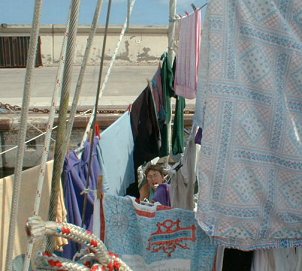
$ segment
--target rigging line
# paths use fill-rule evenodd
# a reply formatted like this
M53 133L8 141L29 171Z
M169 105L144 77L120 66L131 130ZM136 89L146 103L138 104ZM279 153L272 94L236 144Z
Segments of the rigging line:
M21 113L13 110L11 108L7 109L9 110L11 114L13 114L18 117L22 114ZM39 128L29 122L26 124L30 126L41 133L43 133ZM55 141L52 137L51 140Z
M105 30L103 40L102 55L100 64L99 77L97 88L97 92L95 102L95 107L94 105L95 110L93 115L92 128L90 145L90 149L88 165L88 174L86 182L86 189L88 189L90 185L90 180L92 173L92 155L94 144L95 127L95 123L98 105L99 98L100 94L100 90L102 77L102 73L104 65L104 61L105 53L107 38L109 22L111 7L112 0L109 0L108 3L107 13L106 17ZM82 227L84 226L86 218L85 219L86 214L87 198L87 193L85 193L84 196L83 208L82 217Z
M64 53L66 49L67 43L67 32L69 21L67 23L66 31L64 37L59 60L59 65L57 70L56 79L56 83L53 92L51 105L49 113L49 118L47 127L45 133L44 146L41 159L40 166L37 189L34 203L33 214L35 216L39 214L40 203L44 181L46 168L46 164L48 156L51 138L51 133L52 133L55 116L58 97L61 86L61 82L63 74L63 68L65 59L64 57ZM23 271L27 271L29 268L31 258L34 245L33 240L29 239L28 242L26 255L23 266Z
M28 52L28 56L27 60L25 80L24 85L22 105L20 124L19 136L18 143L19 148L18 149L16 162L15 166L14 181L14 187L11 208L8 242L6 260L6 271L11 271L12 267L13 253L14 249L15 233L19 203L20 192L21 186L21 174L23 165L23 161L25 149L25 143L27 123L28 114L28 110L30 102L32 72L34 68L39 34L40 25L40 21L42 6L42 0L36 0L35 2L34 17L33 15L32 27Z
M105 77L101 87L100 96L101 97L104 90L106 86L109 79L110 74L118 52L127 27L128 19L126 18L117 44L114 52L112 57ZM88 137L89 132L91 125L92 127L93 116L95 112L96 108L93 108L90 118L85 130L83 138L79 147L81 149L83 149L85 143ZM130 7L130 17L136 0L132 0Z
M208 3L204 3L199 9L203 9Z
M78 79L71 109L69 116L69 121L67 125L66 138L66 149L69 144L69 142L73 126L75 116L82 86L82 84L87 65L89 56L93 42L96 31L97 28L100 15L103 2L103 0L98 0L95 11L93 19L90 30L90 33L88 38L86 47L83 60Z
M27 144L36 139L46 134L46 131L26 141L25 140L25 144ZM7 153L13 150L18 148L17 144L16 146L13 147L2 152L0 152L0 155ZM87 110L81 113L77 116L74 117L79 117L85 115L92 110L90 109ZM59 126L55 126L51 129L54 130ZM66 122L70 121L67 118Z
M58 195L60 188L61 175L63 166L62 160L64 160L65 156L64 149L66 130L66 126L67 114L68 108L69 96L71 85L73 65L75 54L76 41L77 31L78 22L79 18L80 0L72 0L71 4L68 31L68 35L65 58L65 62L63 74L62 86L59 111L58 130L56 136L56 142L55 147L54 160L51 191L50 199L48 216L50 221L55 221L56 215L57 205L58 199ZM53 239L49 237L47 244L47 250L52 251L53 249Z

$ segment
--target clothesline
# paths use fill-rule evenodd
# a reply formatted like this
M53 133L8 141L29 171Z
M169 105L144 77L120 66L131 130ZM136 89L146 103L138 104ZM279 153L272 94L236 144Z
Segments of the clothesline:
M186 15L183 16L179 14L178 13L174 19L171 19L170 17L169 22L172 22L180 20L187 16L191 15L192 13L190 13L186 11L185 10ZM197 8L193 3L191 5L193 9L193 13L200 10L201 10L206 7L208 3L206 1L206 3L202 5L203 6Z
M46 134L46 132L42 132L42 133L36 136L29 139L30 140L25 141L25 144L27 144L36 139ZM18 148L18 147L16 144L15 146L2 152L0 152L0 155L2 155L11 151ZM77 116L75 117L79 117L85 115L90 111L92 110L90 109L87 110L81 113ZM51 129L53 130L57 128L59 126L55 126ZM68 120L67 121L68 123Z

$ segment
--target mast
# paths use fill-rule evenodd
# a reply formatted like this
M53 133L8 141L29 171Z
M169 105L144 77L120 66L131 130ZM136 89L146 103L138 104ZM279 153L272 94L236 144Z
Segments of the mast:
M168 56L171 62L170 63L171 67L173 66L173 62L175 57L175 52L174 48L175 42L175 31L176 25L175 21L176 15L176 10L177 0L170 0L169 3L169 17L168 38ZM169 153L166 160L166 165L168 168L169 163L169 159L171 152L171 140L172 136L171 121L171 117L170 120L168 124L167 123L168 148L168 153ZM172 116L172 106L170 103L170 116Z

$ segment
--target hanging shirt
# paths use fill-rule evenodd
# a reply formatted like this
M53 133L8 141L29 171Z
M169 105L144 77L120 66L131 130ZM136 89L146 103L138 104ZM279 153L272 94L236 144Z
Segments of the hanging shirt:
M194 142L194 138L189 138L186 149L184 155L179 162L183 165L171 176L171 187L172 207L193 210L194 208L193 196L196 179L196 146Z
M173 123L172 138L172 151L173 155L182 154L184 151L184 116L185 100L183 97L177 96L176 99L175 114Z
M72 151L66 156L64 166L64 191L67 213L67 222L82 227L82 219L84 198L84 194L82 193L86 188L88 172L88 165L90 150L90 144L87 140L85 143L83 152L80 160L75 151ZM85 219L83 227L89 230L92 230L93 223L92 214L93 216L94 193L93 191L96 190L98 176L102 175L101 168L96 155L96 146L98 142L98 138L96 136L94 144L94 149L92 155L92 172L89 184L90 191L87 195L87 203ZM64 247L63 255L67 258L71 259L75 253L79 250L80 246L71 240L68 245Z
M178 209L171 209L160 205L148 206L139 204L134 201L134 198L105 195L104 200L105 228L105 244L109 251L116 253L132 270L139 271L151 270L155 271L166 270L199 271L212 271L216 248L211 241L198 226L194 217L194 213L190 211ZM98 231L93 233L98 235Z
M154 202L158 202L162 204L163 205L167 206L171 206L170 191L170 185L165 183L159 185L155 192L153 192L151 197L150 200Z
M159 151L161 143L161 138L158 123L156 111L154 102L150 88L147 86L143 92L139 95L132 105L130 116L134 143L134 151L133 156L135 173L139 166L145 164L143 163L148 162L159 155Z
M302 124L302 82L301 78L302 64L302 33L301 14L302 4L300 0L275 1L255 1L213 0L208 3L206 19L204 24L199 83L194 120L195 124L203 129L200 156L198 164L199 194L197 216L200 226L219 244L245 250L263 248L294 247L302 244Z
M202 22L201 21L201 8L191 14L180 19L179 26L179 38L178 49L176 59L176 67L174 87L177 95L184 97L188 99L193 99L196 97L198 80L198 72L200 55L201 37Z
M173 89L174 81L174 70L172 65L171 64L171 60L168 54L164 53L161 57L162 62L161 75L163 94L164 98L165 120L164 124L160 127L161 139L160 157L164 157L168 155L169 155L169 143L171 139L168 138L169 133L168 132L169 124L171 120L171 111L172 113L171 104L171 97L175 97L174 87Z
M283 248L281 249L277 249L255 250L253 260L251 271L284 271L282 270L291 271L300 271L302 266L301 265L301 256L302 248L289 248L287 249Z
M122 196L126 194L126 189L130 184L135 182L134 165L133 158L134 144L130 120L130 113L127 111L112 124L104 130L98 144L100 148L100 159L103 171L104 191L109 194Z

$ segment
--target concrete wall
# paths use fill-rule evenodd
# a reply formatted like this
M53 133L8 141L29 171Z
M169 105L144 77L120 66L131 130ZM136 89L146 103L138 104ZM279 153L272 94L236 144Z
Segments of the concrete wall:
M130 27L127 31L122 41L117 57L117 62L125 65L141 63L143 64L157 62L162 53L167 50L168 40L168 31L167 27L157 27L148 26L144 27ZM44 66L54 65L58 62L66 26L60 25L45 25L40 28L42 62ZM75 61L77 64L81 64L85 51L87 39L89 35L90 26L79 26L78 30L76 50L76 57ZM89 61L89 65L94 65L100 62L104 32L104 28L98 28L91 51ZM118 42L122 26L115 26L109 28L107 39L107 44L105 52L105 60L110 60ZM0 36L25 36L30 35L31 27L28 25L0 25Z

